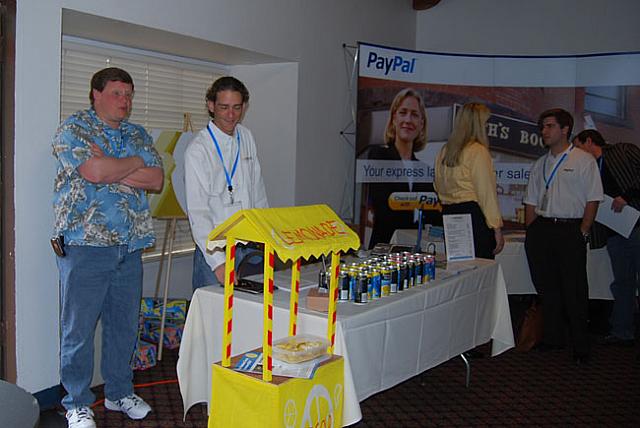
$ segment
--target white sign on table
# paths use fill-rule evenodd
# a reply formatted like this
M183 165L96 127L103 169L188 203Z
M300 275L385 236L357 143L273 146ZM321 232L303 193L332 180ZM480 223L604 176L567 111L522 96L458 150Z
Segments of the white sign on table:
M445 245L447 261L471 260L475 258L473 231L472 223L470 214L451 214L443 216L443 221L445 240Z

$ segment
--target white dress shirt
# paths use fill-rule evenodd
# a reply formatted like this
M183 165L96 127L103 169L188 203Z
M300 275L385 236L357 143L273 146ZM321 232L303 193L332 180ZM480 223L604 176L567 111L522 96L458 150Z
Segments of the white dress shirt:
M533 205L537 215L545 217L572 218L579 219L583 217L585 205L588 201L603 201L603 189L598 167L592 155L570 145L566 150L556 156L549 152L537 160L532 166L526 194L523 202L528 205ZM547 204L543 207L543 202L545 191L545 180L548 180L554 168L564 154L568 154L564 160L559 166L549 184L547 192Z
M185 185L188 215L193 239L202 252L209 266L213 270L225 262L225 252L220 250L212 253L207 252L206 245L208 234L232 215L241 209L269 207L254 140L250 130L238 123L233 136L228 135L220 130L210 120L209 125L219 145L228 174L231 176L238 147L238 135L240 142L240 153L236 170L232 180L233 192L230 196L225 172L213 140L206 127L198 132L185 151Z

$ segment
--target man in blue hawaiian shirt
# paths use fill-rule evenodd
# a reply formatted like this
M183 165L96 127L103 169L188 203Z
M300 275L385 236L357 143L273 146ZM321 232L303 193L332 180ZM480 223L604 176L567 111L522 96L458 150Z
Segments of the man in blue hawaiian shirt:
M96 427L90 406L96 398L89 388L92 379L94 355L93 345L97 319L101 319L103 328L101 370L105 383L105 408L126 413L131 419L143 419L152 408L134 393L130 360L136 343L139 308L142 289L142 250L154 244L155 239L146 191L159 191L164 183L161 160L153 145L152 139L143 127L129 122L134 92L133 80L126 71L111 67L100 71L92 76L90 94L91 108L74 113L61 124L53 140L53 153L57 161L57 173L54 184L55 235L65 244L58 252L57 261L60 277L61 319L61 381L67 392L62 402L67 411L69 427Z

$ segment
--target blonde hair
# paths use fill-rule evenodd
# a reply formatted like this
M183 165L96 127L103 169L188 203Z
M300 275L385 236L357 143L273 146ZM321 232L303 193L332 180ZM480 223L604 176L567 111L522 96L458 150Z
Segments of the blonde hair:
M488 107L481 103L472 102L465 104L456 116L453 130L445 146L445 152L442 160L443 164L449 167L454 167L459 164L460 156L463 149L472 142L478 142L488 148L489 146L485 125L490 115L490 111Z
M423 121L423 126L418 135L413 142L413 153L421 150L426 146L427 140L427 118L423 100L420 94L412 88L405 88L398 93L392 102L389 115L385 129L384 140L387 145L393 145L396 138L396 131L393 122L393 118L404 99L408 97L413 97L418 101L419 109L421 113Z

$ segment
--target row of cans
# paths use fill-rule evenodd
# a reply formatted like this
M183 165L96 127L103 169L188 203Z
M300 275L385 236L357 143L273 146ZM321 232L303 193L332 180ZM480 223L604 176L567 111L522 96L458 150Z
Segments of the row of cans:
M396 253L380 258L370 258L361 263L341 264L338 281L339 295L339 301L350 301L361 304L400 292L413 287L425 284L435 279L435 257L429 254L417 253ZM319 281L320 287L328 287L328 274L321 269Z

